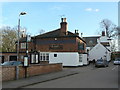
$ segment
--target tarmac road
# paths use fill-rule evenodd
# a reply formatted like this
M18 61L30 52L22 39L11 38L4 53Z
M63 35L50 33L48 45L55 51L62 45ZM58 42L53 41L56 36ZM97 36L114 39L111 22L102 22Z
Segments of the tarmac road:
M105 67L104 69L104 67L98 68L93 67L93 65L92 64L87 66L74 68L63 68L69 70L71 69L76 71L76 69L79 73L77 74L65 77L54 80L49 81L35 84L23 87L24 88L118 88L118 67L120 66L116 65L113 65L113 63L111 63L110 62L109 67Z

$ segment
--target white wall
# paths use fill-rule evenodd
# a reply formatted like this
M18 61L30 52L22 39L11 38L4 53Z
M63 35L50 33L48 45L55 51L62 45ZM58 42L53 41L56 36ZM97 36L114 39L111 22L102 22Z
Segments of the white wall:
M82 59L83 65L88 65L87 54L82 54Z
M49 53L49 63L62 63L64 67L65 66L83 66L83 60L86 60L84 62L86 65L87 56L86 55L88 54L82 55L84 54L78 54L78 52L39 52L42 53ZM56 54L57 54L57 57L53 56Z
M94 58L96 60L101 58L102 57L103 59L104 55L106 55L106 50L107 52L107 61L111 60L110 59L110 53L104 46L99 43L89 51L89 61L92 61Z
M50 52L49 55L50 55L49 58L49 63L63 63L63 66L76 66L83 65L83 63L81 62L79 62L79 54L76 52L69 53L61 52ZM57 57L54 57L54 54L57 54Z

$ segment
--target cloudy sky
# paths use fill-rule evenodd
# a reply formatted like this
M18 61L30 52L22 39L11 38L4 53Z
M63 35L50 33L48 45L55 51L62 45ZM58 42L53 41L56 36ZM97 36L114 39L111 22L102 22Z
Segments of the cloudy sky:
M1 2L0 4L2 13L0 16L1 19L2 17L2 21L0 21L1 24L0 25L3 26L9 26L14 27L18 25L18 21L19 13L23 11L28 13L25 15L20 17L21 21L21 26L27 28L27 33L29 33L33 35L37 35L40 29L41 31L41 29L45 30L45 32L51 31L59 28L60 26L61 18L62 16L67 18L68 26L69 31L74 32L75 29L78 29L81 34L82 32L84 36L96 35L97 33L100 29L100 24L99 26L100 21L104 19L108 19L112 21L114 24L118 25L118 2Z

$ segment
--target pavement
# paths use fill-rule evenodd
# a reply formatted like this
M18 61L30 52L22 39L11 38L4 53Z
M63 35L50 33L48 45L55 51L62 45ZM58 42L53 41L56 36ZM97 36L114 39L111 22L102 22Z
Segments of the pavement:
M63 70L58 72L55 72L47 74L34 76L26 78L24 78L16 80L2 82L2 86L3 90L5 88L24 88L25 86L34 85L35 84L44 82L57 79L69 76L74 75L80 73L76 70L72 69L64 69L63 67Z

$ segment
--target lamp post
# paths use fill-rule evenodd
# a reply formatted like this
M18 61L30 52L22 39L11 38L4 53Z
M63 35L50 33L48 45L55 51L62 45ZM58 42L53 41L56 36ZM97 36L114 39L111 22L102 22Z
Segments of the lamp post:
M20 17L21 15L25 15L26 13L27 12L22 12L19 14L18 25L18 36L17 49L17 61L19 61L19 45L20 47L19 42L19 40L20 36L19 38L20 28Z

